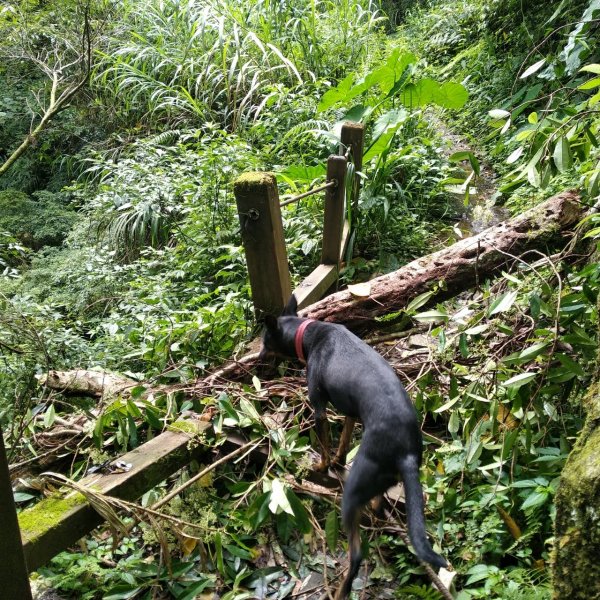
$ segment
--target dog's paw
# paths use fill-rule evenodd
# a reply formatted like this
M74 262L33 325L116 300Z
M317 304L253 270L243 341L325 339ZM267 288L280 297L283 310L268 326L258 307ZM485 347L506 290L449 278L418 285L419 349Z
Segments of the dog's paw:
M329 469L330 463L328 460L322 460L313 464L313 470L321 473L325 472Z
M332 466L337 467L345 467L346 465L346 454L340 455L336 454L333 459L332 464Z

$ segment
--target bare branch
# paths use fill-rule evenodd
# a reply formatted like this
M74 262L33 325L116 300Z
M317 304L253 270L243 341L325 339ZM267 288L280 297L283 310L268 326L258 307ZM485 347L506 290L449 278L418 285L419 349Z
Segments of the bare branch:
M67 40L62 40L66 47L61 50L55 46L50 51L34 53L27 50L29 45L22 35L20 51L12 55L11 58L27 61L37 66L51 81L49 104L44 108L37 126L33 127L30 132L0 167L1 178L28 149L45 129L53 118L68 107L73 99L84 87L88 83L92 67L93 44L90 21L90 9L89 0L85 3L83 27L79 50ZM82 66L82 72L73 79L73 71L77 71ZM69 54L76 52L75 58L70 59ZM43 103L37 100L41 108Z

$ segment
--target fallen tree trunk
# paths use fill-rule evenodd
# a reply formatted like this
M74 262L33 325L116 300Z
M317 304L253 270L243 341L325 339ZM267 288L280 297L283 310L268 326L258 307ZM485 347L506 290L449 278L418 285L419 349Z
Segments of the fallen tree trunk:
M144 398L151 394L166 394L180 390L177 386L154 385L150 387L146 384L123 376L105 371L79 369L68 371L61 371L53 370L41 375L37 376L39 385L70 395L89 396L104 399L108 399L120 396L128 396L133 388L140 386L147 388L139 396Z
M38 383L51 389L71 394L101 398L115 396L140 384L136 381L109 372L79 369L70 371L59 371L53 370L37 377Z
M451 297L474 286L480 281L496 273L528 250L537 249L545 250L559 241L562 233L581 219L583 210L577 192L567 191L553 197L542 204L496 226L487 229L475 236L467 238L437 252L415 260L395 271L371 280L369 295L364 297L355 296L347 290L340 291L302 310L301 316L342 323L354 330L363 330L373 326L375 317L402 309L415 297L430 290L440 281L445 285L435 296L436 301Z

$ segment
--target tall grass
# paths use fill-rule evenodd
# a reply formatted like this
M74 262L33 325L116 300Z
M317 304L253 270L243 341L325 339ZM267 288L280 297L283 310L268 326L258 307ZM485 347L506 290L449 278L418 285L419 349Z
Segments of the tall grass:
M121 111L125 109L138 118L147 118L155 124L165 121L174 126L211 121L234 132L251 120L256 120L267 105L281 100L287 90L322 77L336 78L344 74L346 69L359 70L361 61L376 47L368 42L383 20L373 0L343 0L339 2L310 0L165 0L125 0L122 5L121 24L113 33L109 47L101 54L93 82L106 92L105 96L115 98Z

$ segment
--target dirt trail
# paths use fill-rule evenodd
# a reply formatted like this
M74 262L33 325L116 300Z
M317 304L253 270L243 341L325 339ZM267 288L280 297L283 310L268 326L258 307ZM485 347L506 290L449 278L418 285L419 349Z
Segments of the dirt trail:
M496 225L510 216L509 210L495 204L497 188L496 175L489 163L479 158L478 153L472 149L466 139L453 132L442 120L435 119L435 126L447 142L448 146L446 153L448 157L457 152L468 151L476 155L480 163L480 175L472 181L472 186L477 192L470 195L468 205L464 206L462 197L456 196L457 205L462 208L462 215L459 221L454 225L454 234L450 233L446 241L451 243L460 237L469 237L477 234L489 227ZM462 168L457 164L457 169Z

